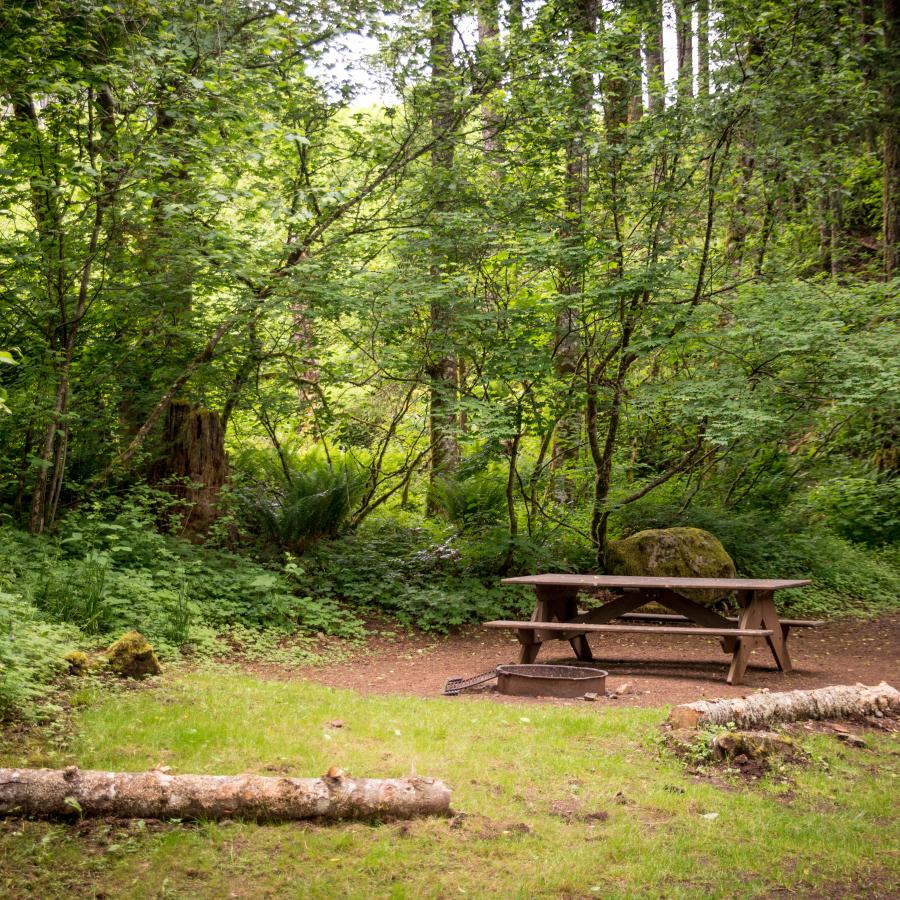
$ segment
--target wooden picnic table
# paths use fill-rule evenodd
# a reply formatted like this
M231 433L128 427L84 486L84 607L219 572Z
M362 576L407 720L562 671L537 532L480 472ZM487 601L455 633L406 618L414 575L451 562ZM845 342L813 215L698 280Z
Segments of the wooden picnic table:
M789 628L819 625L819 621L778 618L773 599L775 590L807 586L808 580L585 575L571 574L544 574L503 579L503 584L525 584L534 586L537 602L530 621L499 620L485 623L485 627L515 629L521 644L520 663L534 663L544 640L568 640L579 660L590 661L594 658L587 639L589 633L635 633L709 636L719 638L724 651L732 656L727 678L729 684L741 684L751 653L757 647L768 646L779 669L787 674L792 668L787 643ZM685 596L683 590L710 589L736 593L741 609L738 617L728 617ZM607 592L612 598L599 607L579 613L577 597L580 592ZM638 613L639 608L654 602L674 612L664 614ZM657 626L645 624L648 620L665 623ZM616 619L626 624L612 624Z

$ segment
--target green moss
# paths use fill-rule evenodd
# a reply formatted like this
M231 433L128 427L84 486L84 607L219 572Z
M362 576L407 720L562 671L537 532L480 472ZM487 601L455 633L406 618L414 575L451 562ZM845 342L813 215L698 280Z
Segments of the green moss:
M610 575L733 578L736 573L734 562L717 538L704 530L688 527L644 530L624 539L610 542L607 551L607 568ZM724 595L721 590L684 591L686 596L697 601L711 603Z
M135 630L125 634L110 646L106 652L109 668L116 674L122 677L139 678L148 675L159 675L162 671L161 667L153 649L144 636Z
M88 655L81 651L74 650L64 655L64 659L68 665L70 675L80 676L86 674L89 664Z

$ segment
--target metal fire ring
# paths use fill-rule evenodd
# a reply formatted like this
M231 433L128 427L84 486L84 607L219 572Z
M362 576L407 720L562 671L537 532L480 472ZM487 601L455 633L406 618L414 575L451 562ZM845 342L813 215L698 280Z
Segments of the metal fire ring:
M564 698L579 698L589 693L600 695L606 695L606 671L589 667L535 664L527 665L502 665L497 667L498 691L504 694L518 696L546 696Z

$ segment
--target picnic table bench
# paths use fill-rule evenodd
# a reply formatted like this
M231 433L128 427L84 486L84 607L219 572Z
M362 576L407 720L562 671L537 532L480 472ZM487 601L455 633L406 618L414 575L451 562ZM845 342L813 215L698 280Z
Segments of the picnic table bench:
M808 580L716 578L544 574L503 579L503 584L532 584L536 594L536 605L530 621L500 620L484 623L487 628L515 630L521 644L520 663L533 663L546 640L568 640L579 660L590 661L594 658L586 636L591 633L692 635L719 638L724 651L732 656L727 678L728 684L741 684L752 651L757 647L768 646L779 670L786 673L792 670L787 643L790 628L820 625L818 620L779 619L773 599L775 590L807 586ZM685 596L682 592L694 589L720 590L724 594L735 592L742 610L737 617L726 616ZM596 592L603 590L613 597L599 607L579 613L577 598L579 591ZM669 609L672 613L635 612L651 602ZM659 625L645 624L650 621L663 622Z

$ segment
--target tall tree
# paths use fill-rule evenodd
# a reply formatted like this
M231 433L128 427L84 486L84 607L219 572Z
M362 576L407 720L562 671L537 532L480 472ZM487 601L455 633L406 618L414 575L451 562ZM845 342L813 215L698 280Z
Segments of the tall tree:
M883 86L884 125L883 130L883 221L884 273L886 278L891 278L900 272L900 0L884 0L884 44L885 60Z
M665 87L663 57L663 39L664 30L662 0L643 0L641 7L643 14L643 40L648 90L648 109L651 113L660 112L664 107L665 99Z
M431 182L435 196L433 211L436 229L431 274L434 285L430 307L431 359L428 370L430 382L430 424L431 478L432 484L453 474L459 462L457 399L458 372L456 355L452 346L452 298L445 283L448 275L448 262L445 244L448 234L448 214L452 207L451 197L454 155L454 145L451 134L455 120L454 101L454 61L453 52L454 14L448 0L432 0L430 8L430 98L433 147L431 151ZM431 509L437 508L433 490L428 497Z
M674 0L676 43L676 72L677 82L676 87L678 100L682 102L693 98L692 21L692 5L691 0Z
M585 238L585 204L589 188L588 143L593 128L594 72L591 65L597 24L597 0L568 0L566 22L571 44L569 80L570 88L565 117L565 172L564 176L562 222L559 232L562 257L559 273L561 304L556 319L554 355L557 372L564 383L570 381L577 370L581 345L579 312L584 290L585 268L584 244ZM554 495L557 502L567 504L573 501L573 484L571 468L578 456L581 440L582 416L576 409L564 411L557 425L553 449Z
M709 24L710 0L697 0L698 23L696 36L698 52L698 96L704 100L708 100L710 96L711 85L710 78L710 43Z

